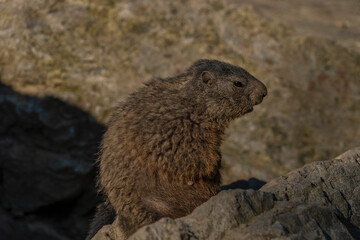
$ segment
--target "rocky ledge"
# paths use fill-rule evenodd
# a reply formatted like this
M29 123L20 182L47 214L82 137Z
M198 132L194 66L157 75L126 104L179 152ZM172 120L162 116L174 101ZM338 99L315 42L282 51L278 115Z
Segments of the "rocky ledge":
M224 190L196 209L188 216L177 219L164 218L155 223L140 229L129 239L136 240L144 239L148 240L157 239L343 239L360 239L360 147L349 151L332 160L314 162L271 181L265 185L258 191L237 189ZM121 234L115 223L103 227L93 239L118 239Z

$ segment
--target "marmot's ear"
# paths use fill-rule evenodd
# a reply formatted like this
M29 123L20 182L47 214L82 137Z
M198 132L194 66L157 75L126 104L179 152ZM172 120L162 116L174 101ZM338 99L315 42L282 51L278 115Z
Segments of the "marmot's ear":
M204 83L210 87L213 86L214 81L214 77L213 76L210 72L206 71L203 71L201 75L201 79L203 82Z

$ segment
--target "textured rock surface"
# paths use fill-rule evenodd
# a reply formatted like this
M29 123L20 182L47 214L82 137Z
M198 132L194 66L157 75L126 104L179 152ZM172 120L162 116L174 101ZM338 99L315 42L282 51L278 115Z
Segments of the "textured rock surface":
M329 206L333 206L341 215L355 224L360 227L360 148L356 148L345 153L333 160L329 161L316 162L307 165L286 175L273 180L261 188L261 191L271 192L274 193L277 199L281 200L305 202L317 202Z
M349 151L341 155L336 159L320 162L311 163L282 177L277 178L264 186L258 191L250 190L224 190L196 209L188 216L178 219L164 218L157 222L139 229L130 239L144 239L148 240L157 239L340 239L360 239L359 204L360 195L358 188L360 181L360 147ZM100 231L97 239L107 239L101 237L117 228L115 223L112 225L108 225Z
M99 120L105 122L117 101L136 89L145 81L155 77L167 77L181 72L198 58L215 58L243 66L268 86L269 92L267 99L250 114L235 122L229 130L223 149L225 167L224 182L229 183L236 180L255 177L266 181L315 160L329 159L352 147L360 145L358 123L360 119L360 60L359 53L340 46L333 42L304 36L294 31L290 25L283 25L259 16L252 9L232 0L221 1L205 0L194 1L184 0L174 1L158 0L154 1L128 0L121 1L55 0L2 0L0 4L0 72L3 82L14 87L17 91L38 96L49 95L61 99L89 112ZM354 14L359 5L352 0L343 0L338 12L344 12L343 7L347 9L354 25L347 28L342 36L358 36L351 31L357 27L358 14ZM283 1L267 1L268 9L281 9ZM291 1L287 1L286 12L299 11L300 7ZM275 11L271 18L287 23L286 16ZM306 4L311 1L298 1L305 10L314 8ZM250 3L261 12L261 0ZM331 14L322 18L329 22L333 19ZM317 23L317 18L308 13L310 19ZM322 5L313 3L317 9ZM323 29L335 29L331 26ZM335 31L326 36L335 35Z
M0 217L0 239L83 239L86 233L90 217L97 201L94 180L95 172L93 166L94 159L103 129L92 117L78 109L53 98L37 98L18 94L0 83Z
M286 0L277 1L259 0L243 0L241 1L233 0L230 2L237 4L238 6L251 5L258 14L277 22L285 22L293 27L297 35L314 36L335 41L342 45L360 52L360 29L356 26L360 26L360 3L356 0L347 0L343 1L333 0L328 0L324 1L320 0L304 0L300 1Z
M289 239L306 239L310 240L321 239L335 239L339 240L352 239L357 239L355 235L353 237L344 224L335 213L328 208L324 207L319 204L309 204L289 202L277 202L277 205L270 211L263 214L253 219L248 226L243 226L227 231L223 239Z

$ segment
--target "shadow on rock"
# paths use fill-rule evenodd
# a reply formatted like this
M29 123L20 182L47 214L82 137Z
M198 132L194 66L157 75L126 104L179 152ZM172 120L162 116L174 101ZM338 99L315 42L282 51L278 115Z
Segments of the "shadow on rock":
M40 98L23 95L0 83L0 215L0 239L84 239L88 230L89 220L98 202L94 183L95 171L94 163L104 127L95 121L93 117L77 108L54 98L48 97Z
M258 179L256 178L251 178L248 180L239 180L227 185L222 186L221 189L221 190L238 189L243 189L245 190L250 189L257 190L259 189L266 184L266 182Z

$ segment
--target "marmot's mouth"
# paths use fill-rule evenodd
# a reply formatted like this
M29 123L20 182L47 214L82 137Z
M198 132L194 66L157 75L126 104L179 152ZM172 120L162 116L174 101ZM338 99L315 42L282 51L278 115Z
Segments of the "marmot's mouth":
M249 113L253 111L253 107L252 107L246 111L245 114Z

